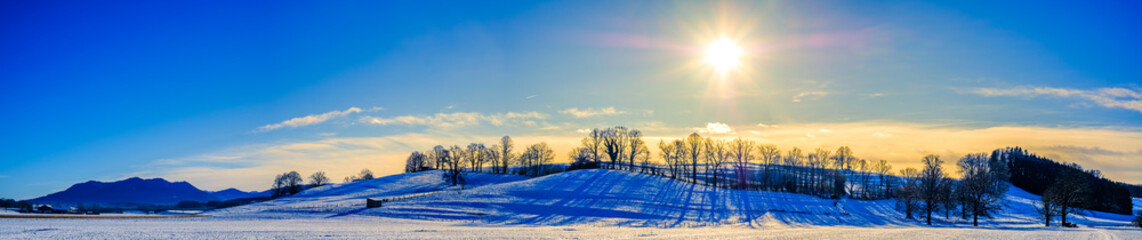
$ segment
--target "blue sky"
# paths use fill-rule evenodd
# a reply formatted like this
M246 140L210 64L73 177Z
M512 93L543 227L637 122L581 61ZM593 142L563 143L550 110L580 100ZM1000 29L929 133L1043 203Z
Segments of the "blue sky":
M183 180L212 191L235 186L247 191L267 188L274 174L290 170L325 170L336 179L367 167L385 175L399 172L407 151L478 141L490 143L500 135L513 135L521 145L545 140L557 148L558 159L576 143L580 129L621 125L643 129L651 139L678 137L696 131L715 136L756 138L784 149L851 145L858 155L889 160L903 168L928 152L954 159L966 153L1018 145L1063 161L1080 163L1124 182L1142 183L1142 73L1137 70L1142 59L1142 7L1139 3L947 2L943 3L857 2L666 2L630 1L408 2L264 3L76 2L8 1L0 9L0 103L0 156L0 197L27 198L43 195L86 180L114 180L136 176ZM701 61L705 45L723 35L736 41L745 51L741 66L722 79Z

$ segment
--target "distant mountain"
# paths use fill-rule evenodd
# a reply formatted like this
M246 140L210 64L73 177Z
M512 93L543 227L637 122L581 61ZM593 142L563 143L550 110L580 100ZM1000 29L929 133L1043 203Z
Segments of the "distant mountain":
M264 191L260 192L256 191L246 192L233 188L229 188L224 190L211 192L210 193L214 196L218 198L222 201L242 198L263 197L270 196L272 192L268 191Z
M208 192L201 190L186 182L169 182L161 178L145 179L135 177L115 182L106 182L92 181L76 184L63 191L50 194L29 200L29 202L50 204L61 203L108 204L147 204L166 205L175 204L182 201L197 201L202 202L216 200L223 200Z

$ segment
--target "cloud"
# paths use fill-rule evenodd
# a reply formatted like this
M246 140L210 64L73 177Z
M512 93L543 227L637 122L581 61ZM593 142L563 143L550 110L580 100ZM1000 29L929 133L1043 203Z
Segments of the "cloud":
M797 94L792 98L792 102L801 102L803 99L808 100L816 100L828 95L830 93L823 91L810 91L806 92L802 92Z
M1078 98L1093 102L1103 107L1110 108L1117 108L1135 111L1142 113L1142 91L1123 88L1100 88L1092 90L1067 89L1063 88L1040 87L1023 87L1019 88L1004 89L988 88L978 88L971 91L971 93L989 97L1004 96L1021 96L1026 97L1049 96L1068 98Z
M779 125L770 124L758 123L757 126L763 128L777 128L778 126Z
M366 116L360 118L359 121L366 124L385 125L391 125L395 124L413 126L425 126L446 129L484 124L488 124L494 126L501 126L513 124L535 125L535 122L530 120L547 118L547 115L535 112L523 112L521 113L513 112L490 114L485 114L473 112L459 112L455 113L438 113L434 115L408 115L389 118Z
M700 133L723 134L736 134L730 126L726 124L718 122L711 122L706 125L705 129L699 129Z
M278 123L262 126L256 129L255 132L267 132L287 127L290 128L294 128L322 123L330 120L347 116L354 113L359 113L363 111L362 109L356 107L352 107L343 111L332 111L321 114L317 114L294 118ZM371 110L379 110L382 108L375 107Z
M576 118L585 118L597 116L603 116L624 114L627 112L617 110L613 107L607 107L598 109L590 108L591 107L581 110L577 108L571 108L559 111L559 113L570 115Z
M538 96L539 95L530 95L526 97L524 98L526 99L532 99Z

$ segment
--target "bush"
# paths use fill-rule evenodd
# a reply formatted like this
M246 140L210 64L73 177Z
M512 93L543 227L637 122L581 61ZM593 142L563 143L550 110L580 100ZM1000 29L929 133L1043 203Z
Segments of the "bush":
M1142 211L1138 211L1137 215L1132 222L1133 226L1137 227L1142 228Z

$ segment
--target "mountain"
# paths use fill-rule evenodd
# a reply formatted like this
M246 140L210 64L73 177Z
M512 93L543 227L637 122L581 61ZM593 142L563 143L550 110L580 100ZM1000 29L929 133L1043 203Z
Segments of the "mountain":
M115 182L108 182L90 181L73 185L65 190L29 200L30 202L51 204L62 203L107 204L145 204L168 205L175 204L181 201L203 201L222 200L208 192L201 190L186 182L169 182L161 178L145 179L135 177Z
M229 188L224 190L210 192L210 194L216 197L221 201L244 198L261 197L271 196L271 191L264 191L260 192L256 191L245 192L234 188Z

